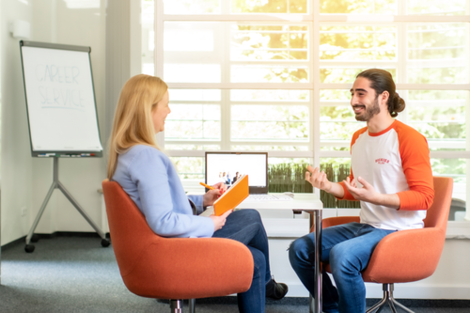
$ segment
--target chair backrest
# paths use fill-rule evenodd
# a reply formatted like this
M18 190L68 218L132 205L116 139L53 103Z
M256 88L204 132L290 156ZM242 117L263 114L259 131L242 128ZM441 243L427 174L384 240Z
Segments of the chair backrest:
M154 233L148 225L144 216L132 200L117 182L106 180L102 184L112 243L120 271L122 276L125 276L128 272L132 270L136 261L141 255L144 249L152 243L158 243L158 241L163 239Z
M453 183L452 178L440 177L433 178L435 192L433 204L427 211L427 216L424 221L425 227L422 229L414 229L401 231L390 234L382 239L376 247L372 256L366 269L362 274L364 281L368 282L387 283L409 282L423 279L432 275L437 267L444 247L447 223L452 195Z
M446 231L451 201L452 201L453 179L448 177L433 177L434 189L434 200L432 206L428 209L426 218L424 219L424 223L425 227L433 227L437 228L445 233Z

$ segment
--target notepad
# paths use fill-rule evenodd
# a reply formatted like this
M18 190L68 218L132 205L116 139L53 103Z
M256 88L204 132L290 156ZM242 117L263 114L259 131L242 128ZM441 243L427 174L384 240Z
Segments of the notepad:
M229 210L236 208L240 203L248 197L249 193L248 175L244 175L234 183L214 204L214 214L218 216L222 215L224 213Z

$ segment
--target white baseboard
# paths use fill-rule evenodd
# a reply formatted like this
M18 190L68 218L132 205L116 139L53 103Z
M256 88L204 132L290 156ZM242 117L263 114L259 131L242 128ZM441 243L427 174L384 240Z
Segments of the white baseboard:
M303 285L303 284L297 281L286 281L288 282L282 281L288 285L289 290L286 296L289 297L308 297L309 295L308 291L307 290Z

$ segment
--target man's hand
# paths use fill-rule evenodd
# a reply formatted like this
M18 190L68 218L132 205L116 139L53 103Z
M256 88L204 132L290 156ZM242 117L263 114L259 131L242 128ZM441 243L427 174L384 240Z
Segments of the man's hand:
M380 198L380 194L376 191L372 185L371 185L361 177L357 177L357 181L363 186L362 188L357 186L356 178L351 181L349 177L343 182L348 190L355 199L372 203L377 204L378 199Z
M221 182L220 182L212 186L216 189L210 190L203 196L203 205L204 207L213 205L216 200L227 190L227 188L225 184Z
M332 182L328 180L325 172L320 172L318 167L314 168L309 165L305 174L305 180L311 183L313 187L323 190L331 194L336 197L340 198L344 198L344 192L343 188L340 184Z
M329 192L332 186L332 183L328 181L327 177L325 172L320 172L318 167L314 168L313 169L310 165L307 167L307 171L305 174L305 180L311 183L313 187Z
M344 182L347 189L355 199L367 202L378 205L382 205L390 207L397 209L400 207L400 200L397 194L382 194L376 191L374 187L361 177L357 177L357 181L354 178L351 182L349 176ZM358 182L364 187L358 187L357 183Z

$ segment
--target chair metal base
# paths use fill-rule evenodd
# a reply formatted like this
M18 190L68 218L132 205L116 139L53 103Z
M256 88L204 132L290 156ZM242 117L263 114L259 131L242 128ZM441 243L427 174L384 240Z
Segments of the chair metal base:
M414 312L398 302L397 302L393 296L393 288L394 284L390 284L383 284L383 296L382 300L377 303L366 311L366 313L379 313L387 303L393 313L397 313L397 309L396 309L395 305L400 308L409 313L414 313Z
M171 313L183 313L183 301L181 300L170 300L170 307ZM190 299L188 300L189 304L189 313L195 313L195 299Z
M170 300L170 307L171 313L182 313L183 311L183 304L181 300Z

